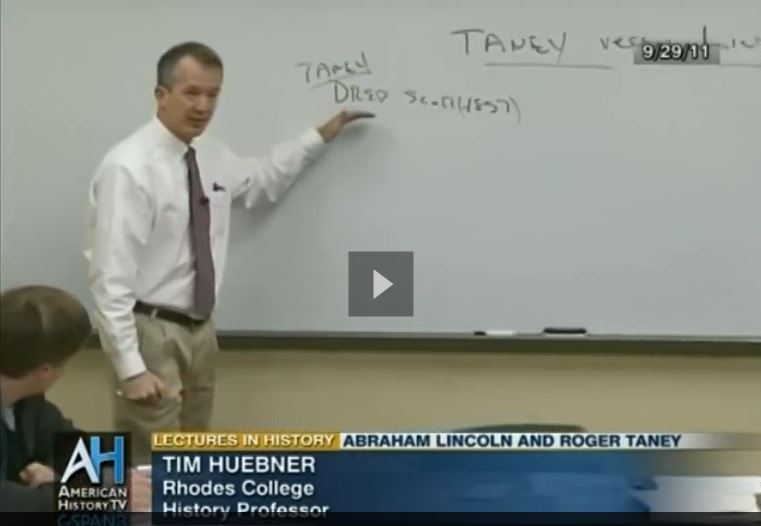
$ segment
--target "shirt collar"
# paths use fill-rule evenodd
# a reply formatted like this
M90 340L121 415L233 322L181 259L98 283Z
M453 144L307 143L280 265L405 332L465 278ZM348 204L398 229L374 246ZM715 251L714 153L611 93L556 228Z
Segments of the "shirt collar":
M170 154L175 154L179 156L184 156L190 147L197 149L199 140L199 137L194 138L189 145L185 143L172 133L161 121L157 116L154 116L149 125L152 134L157 143Z
M14 406L9 407L2 407L2 414L3 420L5 424L10 431L16 431L16 420L14 412Z

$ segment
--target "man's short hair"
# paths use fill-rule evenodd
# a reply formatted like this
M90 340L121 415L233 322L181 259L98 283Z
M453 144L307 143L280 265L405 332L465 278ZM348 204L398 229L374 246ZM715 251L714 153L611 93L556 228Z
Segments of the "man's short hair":
M80 349L92 331L92 325L86 309L76 298L63 290L46 286L26 286L8 290L2 294L0 315L1 323L0 373L11 378L20 378L45 364L56 366L62 364Z
M170 87L173 83L175 79L175 70L178 62L183 58L187 56L191 56L197 61L205 67L223 69L223 64L221 58L213 49L206 45L198 42L186 42L174 46L165 52L160 58L157 65L157 86Z

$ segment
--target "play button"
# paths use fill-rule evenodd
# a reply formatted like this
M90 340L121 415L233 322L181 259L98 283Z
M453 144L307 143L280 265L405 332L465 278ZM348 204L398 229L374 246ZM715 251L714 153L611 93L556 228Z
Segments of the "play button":
M349 316L413 316L413 252L349 252Z
M373 299L375 299L382 294L387 290L394 285L393 282L389 281L386 277L379 273L377 270L373 269Z

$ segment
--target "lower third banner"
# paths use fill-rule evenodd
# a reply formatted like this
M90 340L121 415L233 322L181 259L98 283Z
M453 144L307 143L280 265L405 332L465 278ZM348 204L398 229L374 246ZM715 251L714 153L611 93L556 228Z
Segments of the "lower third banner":
M605 452L538 452L524 453L476 452L374 452L352 451L270 452L208 452L175 451L153 453L153 522L164 524L212 524L229 523L250 524L265 521L295 519L329 523L338 522L347 514L435 514L488 512L498 514L514 513L603 512L618 514L648 511L634 496L634 491L647 484L647 476L641 472L645 453Z

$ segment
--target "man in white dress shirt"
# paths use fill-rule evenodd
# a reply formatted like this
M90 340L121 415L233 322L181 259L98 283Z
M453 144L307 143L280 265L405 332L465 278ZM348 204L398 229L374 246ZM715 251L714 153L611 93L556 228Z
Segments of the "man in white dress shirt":
M86 257L89 261L89 284L96 303L95 319L103 348L113 364L116 378L116 426L132 432L137 462L149 460L151 431L160 430L204 431L209 428L215 381L214 359L218 349L212 314L225 269L231 200L243 195L250 205L261 195L276 201L306 165L350 122L373 114L342 111L319 128L307 130L296 139L274 147L268 156L256 159L238 157L222 143L206 135L201 136L213 116L223 79L223 63L213 50L200 43L189 42L172 47L159 59L155 92L157 116L108 152L98 167L89 191Z

